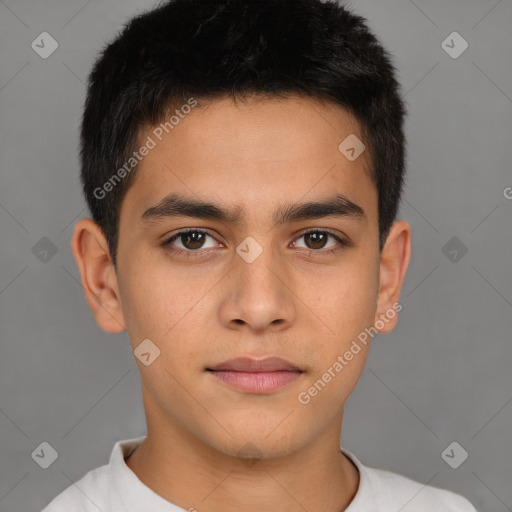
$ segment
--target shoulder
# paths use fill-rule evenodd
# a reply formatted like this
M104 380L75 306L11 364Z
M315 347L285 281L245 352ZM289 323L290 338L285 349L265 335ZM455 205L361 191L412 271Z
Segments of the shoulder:
M101 510L105 511L110 510L109 501L108 466L106 465L92 470L79 480L67 488L53 499L41 512L97 512Z
M96 468L90 471L78 481L72 484L56 497L44 508L42 512L95 512L99 510L103 512L124 510L124 501L123 495L131 492L132 496L138 497L138 493L143 486L136 476L130 472L125 463L125 459L142 441L145 437L139 437L118 441L113 447L108 464Z
M435 511L442 512L477 512L469 500L454 492L425 484L399 474L386 470L366 466L350 452L343 450L348 457L352 460L358 469L360 474L359 488L352 502L346 512L358 512L362 510L377 510L381 512L429 512Z
M462 496L452 491L424 484L398 474L389 471L377 469L369 469L374 472L374 477L384 494L392 505L403 512L425 512L433 510L447 512L476 512L476 510L470 502Z

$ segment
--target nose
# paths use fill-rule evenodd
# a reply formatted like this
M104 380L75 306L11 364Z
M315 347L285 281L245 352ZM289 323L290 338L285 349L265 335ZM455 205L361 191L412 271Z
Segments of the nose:
M296 313L295 303L297 299L293 292L293 284L291 276L273 255L271 249L261 251L260 255L252 262L247 261L237 255L235 256L232 269L226 277L224 298L220 307L220 314L221 320L225 327L232 329L249 329L254 333L259 333L269 330L276 332L284 330L293 324Z

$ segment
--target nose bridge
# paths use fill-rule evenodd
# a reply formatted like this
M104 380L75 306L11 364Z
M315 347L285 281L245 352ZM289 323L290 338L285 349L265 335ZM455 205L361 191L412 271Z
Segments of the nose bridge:
M264 291L276 291L276 278L275 274L278 272L279 262L277 259L269 236L265 236L261 235L248 236L237 246L236 251L238 260L235 264L236 269L235 271L242 287L253 287L260 288Z
M229 320L239 323L240 319L254 328L261 329L278 320L289 322L292 318L294 308L285 283L287 278L271 244L270 237L256 236L247 237L238 245L232 271L232 286L234 292L231 296L231 306L229 310Z

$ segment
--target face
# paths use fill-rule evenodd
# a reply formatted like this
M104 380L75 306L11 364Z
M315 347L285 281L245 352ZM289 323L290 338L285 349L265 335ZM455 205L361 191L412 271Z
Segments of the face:
M396 222L383 253L379 253L377 191L369 176L367 152L351 160L338 147L350 135L363 139L357 123L346 111L332 104L291 97L287 99L255 100L234 104L230 98L196 106L160 142L152 127L140 137L145 142L149 134L157 144L140 162L134 182L123 200L120 219L117 273L108 273L113 292L103 306L127 331L134 351L144 341L145 364L137 358L148 422L160 428L178 426L215 449L233 455L250 442L266 457L280 456L299 449L342 418L343 407L361 375L371 341L367 331L365 345L362 333L387 314L381 333L393 329L397 317L388 312L397 298L408 261L408 231ZM251 358L253 364L270 357L287 361L260 372L222 363L239 358ZM213 204L217 207L178 209L168 198ZM97 320L106 330L116 330L102 312L98 309ZM305 203L320 203L315 207L299 209Z

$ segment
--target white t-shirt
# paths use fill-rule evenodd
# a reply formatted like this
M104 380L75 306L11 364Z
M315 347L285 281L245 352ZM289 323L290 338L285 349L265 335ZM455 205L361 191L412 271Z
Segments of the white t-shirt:
M165 500L140 481L133 471L126 465L125 459L145 438L143 437L116 442L108 464L91 471L56 497L42 512L136 512L181 512L185 510ZM358 491L344 512L477 512L467 499L453 492L425 485L395 473L365 466L350 452L341 447L342 452L353 462L359 471L360 479Z

